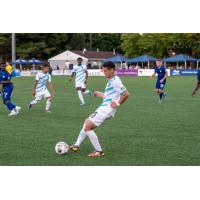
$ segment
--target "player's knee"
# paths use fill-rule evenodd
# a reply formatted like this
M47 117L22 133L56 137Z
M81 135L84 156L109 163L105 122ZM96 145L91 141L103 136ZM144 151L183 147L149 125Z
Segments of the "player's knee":
M90 124L90 122L87 118L84 123L84 131L88 131L92 130L92 128Z

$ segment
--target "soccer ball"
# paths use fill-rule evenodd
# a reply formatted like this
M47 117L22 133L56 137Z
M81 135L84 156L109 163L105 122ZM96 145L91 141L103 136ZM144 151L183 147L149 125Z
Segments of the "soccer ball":
M55 145L55 149L56 153L62 155L67 153L69 149L69 147L67 143L63 142L59 142Z

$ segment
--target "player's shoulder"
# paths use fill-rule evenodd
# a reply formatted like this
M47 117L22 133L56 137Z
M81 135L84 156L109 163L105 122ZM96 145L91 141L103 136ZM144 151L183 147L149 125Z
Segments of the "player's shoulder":
M119 76L115 75L111 80L112 83L113 81L113 84L117 84L122 83L122 82Z
M161 66L160 69L165 70L166 70L166 67L165 66Z

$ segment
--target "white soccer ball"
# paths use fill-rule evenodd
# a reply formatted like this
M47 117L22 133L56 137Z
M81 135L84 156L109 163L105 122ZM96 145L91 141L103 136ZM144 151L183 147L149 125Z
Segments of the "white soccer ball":
M58 142L55 146L55 150L57 154L61 154L62 155L67 153L69 149L69 147L67 143L63 142Z

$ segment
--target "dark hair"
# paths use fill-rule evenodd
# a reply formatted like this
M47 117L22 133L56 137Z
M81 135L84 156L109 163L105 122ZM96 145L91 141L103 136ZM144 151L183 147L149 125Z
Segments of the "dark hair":
M2 66L6 66L6 63L5 62L1 62L0 64L1 68Z
M103 67L110 69L114 69L115 71L115 65L112 61L108 61L103 63Z
M41 65L43 66L41 67L46 67L50 68L50 65L45 63Z
M84 60L80 57L78 57L77 60Z
M156 59L156 61L160 61L161 63L161 59Z

